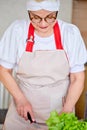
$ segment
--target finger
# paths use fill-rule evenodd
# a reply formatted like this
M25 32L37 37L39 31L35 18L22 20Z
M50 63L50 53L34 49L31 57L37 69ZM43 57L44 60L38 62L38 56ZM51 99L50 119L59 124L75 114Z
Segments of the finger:
M19 107L18 109L17 107L17 111L20 116L23 117L24 113L23 107Z
M22 106L20 109L20 116L23 117L24 117L24 108Z
M28 120L27 111L24 111L24 116L25 120Z
M21 113L20 108L18 108L16 109L19 115L21 115Z

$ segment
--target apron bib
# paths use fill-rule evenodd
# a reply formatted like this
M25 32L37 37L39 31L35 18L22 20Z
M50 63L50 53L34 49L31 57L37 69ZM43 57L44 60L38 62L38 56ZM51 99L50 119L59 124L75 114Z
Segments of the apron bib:
M29 28L28 37L26 48L26 50L22 56L19 63L18 70L16 77L17 82L20 87L27 98L32 105L33 111L37 122L39 122L43 123L47 120L50 115L50 113L52 110L56 110L59 112L60 112L63 106L62 99L66 96L69 84L69 66L67 58L64 50L63 49L61 42L61 39L59 27L58 23L56 23L54 27L54 34L55 40L56 50L54 50L48 51L50 50L39 51L39 50L32 52L34 43L34 29L32 25L30 24ZM20 117L19 116L16 111L16 109L13 101L9 109L5 123L8 122L7 128L3 130L16 130L36 130L36 129L33 125L32 128L30 123L29 125L29 121L26 121ZM17 123L15 125L11 125L8 120L15 120L13 121ZM46 126L42 126L40 127L44 130L48 130ZM12 111L12 116L11 114Z

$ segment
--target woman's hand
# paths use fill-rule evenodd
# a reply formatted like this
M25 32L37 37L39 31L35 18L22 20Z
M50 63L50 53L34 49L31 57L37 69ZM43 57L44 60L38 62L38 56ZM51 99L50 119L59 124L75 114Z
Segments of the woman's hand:
M70 113L74 112L74 107L73 109L67 108L68 109L63 108L59 114L66 113Z
M33 112L32 107L29 101L23 96L21 99L15 100L16 107L18 114L26 120L28 120L27 112L28 113L29 112L31 116L33 121L35 121Z
M74 108L67 107L67 108L64 107L66 102L66 98L65 95L62 99L62 110L57 114L68 113L72 113L74 110Z

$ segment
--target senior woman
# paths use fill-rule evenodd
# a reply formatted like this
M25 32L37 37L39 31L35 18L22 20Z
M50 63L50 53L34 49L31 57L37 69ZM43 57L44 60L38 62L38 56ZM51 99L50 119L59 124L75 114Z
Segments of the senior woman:
M78 28L74 25L67 23L57 19L60 4L60 0L29 0L27 3L27 8L29 16L29 21L23 20L18 20L13 23L6 31L4 35L1 40L0 47L0 79L12 96L13 98L8 111L5 121L3 130L34 130L39 129L47 130L46 126L42 124L38 124L38 129L32 122L32 125L28 119L27 113L30 113L32 120L40 123L44 123L49 116L50 112L57 109L58 113L67 112L65 113L73 112L75 105L79 98L81 94L84 87L84 64L87 60L87 56L86 49ZM15 79L12 75L12 69L16 72Z

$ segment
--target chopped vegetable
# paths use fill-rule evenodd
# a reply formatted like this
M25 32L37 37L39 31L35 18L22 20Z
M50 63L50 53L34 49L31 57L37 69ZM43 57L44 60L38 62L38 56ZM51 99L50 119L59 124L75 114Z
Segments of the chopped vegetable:
M87 122L82 120L78 120L78 119L75 115L74 113L63 113L60 115L56 112L58 111L53 111L50 113L50 117L46 120L46 124L47 124L49 130L87 130Z

